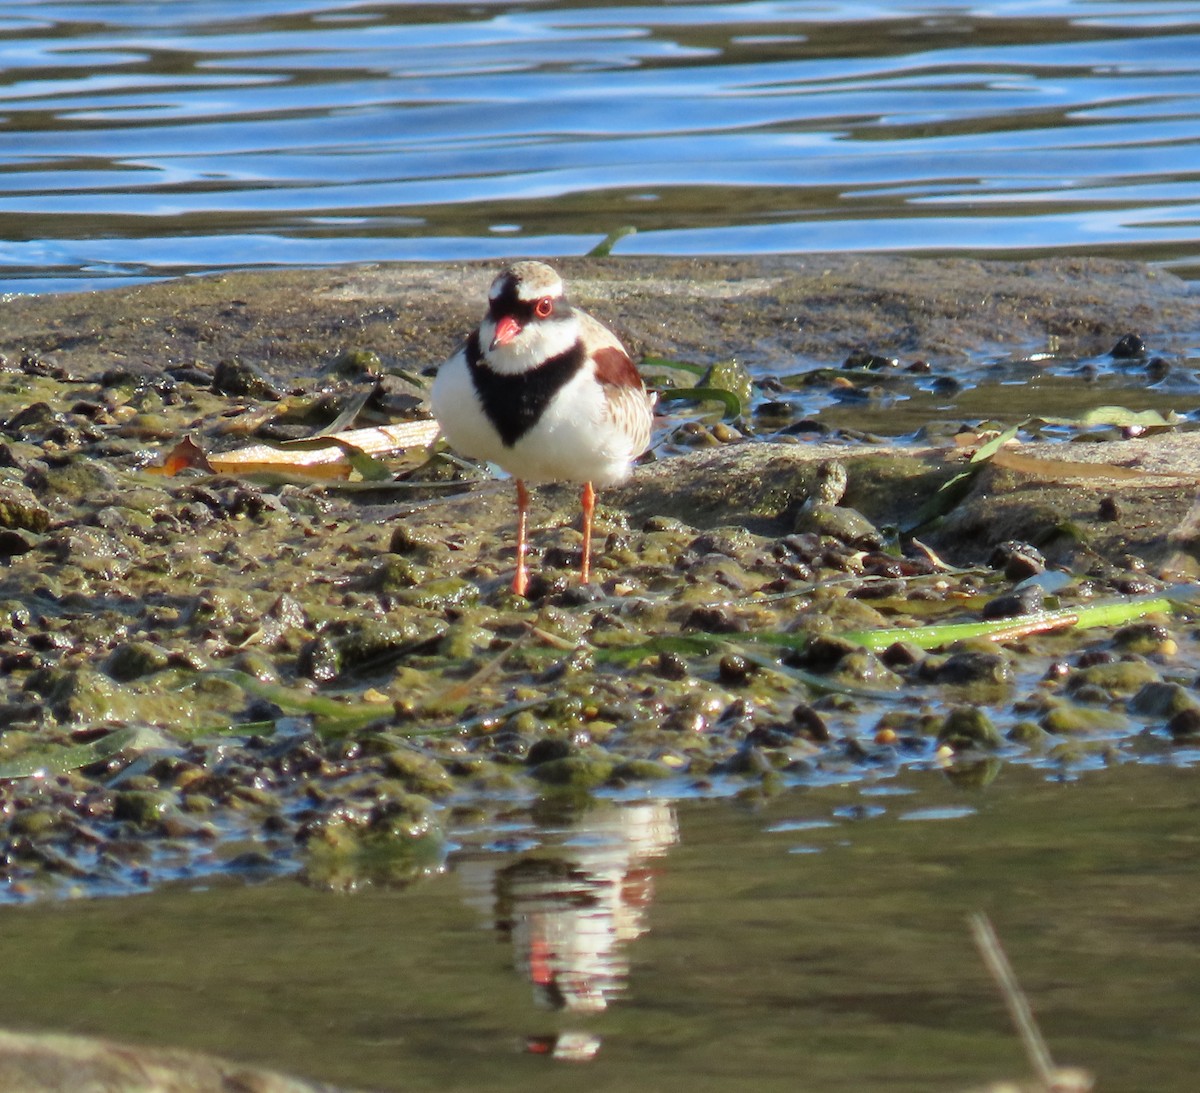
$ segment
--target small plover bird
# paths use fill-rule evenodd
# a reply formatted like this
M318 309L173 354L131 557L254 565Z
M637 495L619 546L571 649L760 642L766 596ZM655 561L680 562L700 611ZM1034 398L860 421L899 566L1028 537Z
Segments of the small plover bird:
M526 561L529 494L525 484L558 481L582 483L583 533L581 580L589 582L595 489L626 481L633 461L648 448L655 402L619 339L596 319L567 302L561 277L544 263L526 261L513 264L497 276L489 289L487 314L455 354L440 367L431 391L432 410L448 443L461 454L496 464L516 479L518 511L516 572L512 588L524 597L528 583Z

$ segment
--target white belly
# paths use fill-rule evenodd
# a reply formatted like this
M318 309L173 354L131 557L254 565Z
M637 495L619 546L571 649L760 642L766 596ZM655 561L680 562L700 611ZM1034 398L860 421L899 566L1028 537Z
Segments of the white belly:
M513 476L529 482L567 481L605 486L618 483L628 478L631 460L641 453L633 451L634 442L610 417L603 392L585 368L559 389L536 424L511 446L505 445L487 416L471 382L464 356L457 354L440 368L431 391L432 409L449 444L461 454L498 465Z

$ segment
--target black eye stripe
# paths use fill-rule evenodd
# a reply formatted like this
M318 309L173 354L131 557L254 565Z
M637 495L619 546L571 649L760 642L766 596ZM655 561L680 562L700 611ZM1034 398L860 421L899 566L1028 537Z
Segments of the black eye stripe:
M547 298L545 295L534 300L523 300L519 294L521 282L513 279L504 282L499 293L493 298L489 300L488 317L493 322L505 317L511 317L523 325L536 317L536 307L539 300ZM559 311L566 302L561 296L557 298L551 295L552 307L551 316Z

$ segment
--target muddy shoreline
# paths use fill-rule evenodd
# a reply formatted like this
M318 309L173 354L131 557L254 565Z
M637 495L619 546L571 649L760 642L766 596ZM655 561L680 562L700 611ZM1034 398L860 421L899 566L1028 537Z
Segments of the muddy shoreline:
M7 898L144 890L164 867L197 875L297 873L329 887L402 882L436 864L445 827L485 814L498 795L586 794L599 787L738 779L754 792L773 792L827 763L930 762L948 746L947 709L979 688L997 726L964 745L1022 749L1071 720L1019 694L1057 657L1063 689L1094 664L1072 659L1072 641L942 665L956 653L867 655L827 642L798 666L830 676L833 696L759 669L737 646L762 631L830 637L961 604L969 614L1009 590L1021 573L996 548L1016 540L1070 584L1062 599L1149 593L1192 577L1197 438L1182 425L1114 443L1025 445L1039 471L987 466L921 535L931 554L905 548L895 530L965 467L951 437L897 446L877 436L762 429L751 407L733 424L683 425L627 486L603 495L596 585L580 590L572 577L578 543L574 490L548 486L536 496L532 602L511 597L511 490L457 464L396 460L383 480L346 483L185 471L167 478L152 469L186 435L210 452L319 432L358 399L369 423L420 417L426 376L477 318L493 266L441 265L227 275L83 295L5 300L0 346L0 757L4 892ZM736 357L761 384L864 353L945 373L982 352L1098 356L1134 332L1161 354L1185 360L1200 331L1200 298L1176 278L1134 264L1082 259L1012 263L835 256L760 260L573 260L560 263L575 298L618 328L637 356L708 364ZM1160 619L1160 630L1104 656L1145 662L1133 677L1168 684L1161 648L1191 648ZM1109 707L1132 739L1124 680L1084 692ZM846 488L825 511L812 503L823 466L845 468ZM869 695L917 687L907 716ZM1046 472L1068 447L1072 470Z

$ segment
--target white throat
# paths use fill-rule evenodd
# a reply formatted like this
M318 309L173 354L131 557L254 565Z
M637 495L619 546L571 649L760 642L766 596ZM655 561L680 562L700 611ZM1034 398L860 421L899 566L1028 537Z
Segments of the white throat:
M479 329L480 346L484 361L495 372L512 375L532 371L551 359L569 350L580 337L580 323L573 313L562 317L531 322L507 344L489 348L495 335L495 323L489 319L484 320Z

